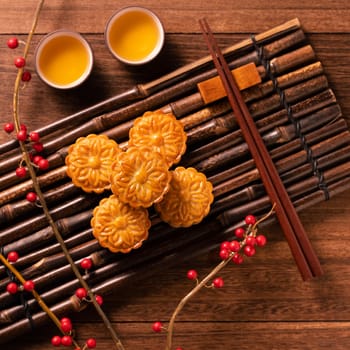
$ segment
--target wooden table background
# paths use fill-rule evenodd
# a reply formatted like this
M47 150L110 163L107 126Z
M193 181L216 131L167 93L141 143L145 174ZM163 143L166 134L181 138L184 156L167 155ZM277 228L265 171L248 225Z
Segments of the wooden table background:
M209 349L272 349L287 350L348 349L350 345L350 274L349 227L350 201L348 192L301 213L301 218L324 268L325 276L310 282L302 282L282 233L277 225L266 231L269 243L266 249L259 249L257 255L239 267L227 267L222 274L226 286L221 290L203 290L181 313L175 328L174 344L186 350ZM166 44L160 58L146 68L129 68L115 61L105 47L103 36L104 25L111 14L120 7L137 3L132 1L96 0L50 0L44 5L28 61L29 66L33 65L32 56L35 45L44 33L60 28L69 28L83 33L90 42L95 54L95 65L92 76L86 84L74 91L58 91L45 86L34 73L31 83L21 90L20 114L23 121L33 129L121 92L135 84L149 81L208 53L198 25L198 19L205 16L223 47L245 38L251 33L258 33L298 16L327 73L328 78L346 117L350 114L350 6L349 0L262 1L194 0L140 0L136 2L155 11L162 19L166 32ZM153 334L151 325L155 320L167 321L180 298L192 285L184 276L189 268L196 268L201 275L207 272L217 263L216 253L209 252L185 263L166 269L150 278L106 297L104 308L127 349L163 349L165 342L165 334ZM13 87L16 72L12 59L18 54L6 48L6 40L14 35L24 40L30 28L37 0L0 0L0 89L1 123L11 120ZM78 340L82 341L91 336L96 337L99 349L113 349L111 339L93 309L72 316L76 326ZM55 327L49 324L45 332L39 330L10 343L0 346L2 350L24 349L29 350L49 349L51 336L56 333ZM0 132L0 142L6 141L8 136Z

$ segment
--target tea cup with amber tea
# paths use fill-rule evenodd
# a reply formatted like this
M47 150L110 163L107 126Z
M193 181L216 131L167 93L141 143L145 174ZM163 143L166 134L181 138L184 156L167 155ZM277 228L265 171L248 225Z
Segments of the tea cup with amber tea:
M77 87L87 79L91 72L93 65L93 54L90 45L82 35L76 32L61 29L47 34L39 43L35 52L35 58L36 72L43 81L50 86L60 89L67 89Z
M105 41L108 48L114 57L127 64L134 65L138 65L148 63L156 57L162 49L164 42L164 28L159 18L151 10L138 6L132 6L123 8L112 15L107 23L105 31Z

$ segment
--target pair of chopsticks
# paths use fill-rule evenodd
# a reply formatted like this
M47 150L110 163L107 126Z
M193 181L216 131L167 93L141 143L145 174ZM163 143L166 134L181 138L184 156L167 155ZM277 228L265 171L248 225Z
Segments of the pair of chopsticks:
M252 156L255 162L261 178L271 202L275 204L275 212L278 220L283 231L303 280L322 275L323 273L320 263L308 238L298 215L282 182L263 140L243 99L231 72L219 48L208 24L205 19L201 19L199 23L216 68L221 79L234 114L241 129L242 134L248 145Z

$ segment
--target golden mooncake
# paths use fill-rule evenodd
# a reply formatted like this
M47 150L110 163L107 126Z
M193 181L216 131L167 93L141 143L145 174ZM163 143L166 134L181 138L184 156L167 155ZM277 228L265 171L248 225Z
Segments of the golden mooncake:
M110 197L102 199L97 207L95 207L91 221L91 225L94 237L96 238L102 247L107 248L113 252L119 252L126 253L133 249L139 248L142 244L142 242L148 238L148 231L151 225L147 209L143 208L134 208L120 201L118 197L112 194Z
M67 166L67 175L71 178L73 183L87 192L92 192L101 193L105 190L110 188L110 184L109 180L112 162L116 159L117 155L122 152L118 145L114 140L110 139L105 135L99 135L91 134L87 136L78 138L75 143L68 148L68 154L65 159L65 162Z
M212 193L213 189L212 185L207 179L204 174L197 171L196 169L192 168L177 167L172 173L172 177L169 190L162 201L155 205L155 208L159 214L162 220L174 227L188 227L201 221L209 212L211 203L213 202L214 197Z
M160 201L168 190L171 175L165 162L161 154L150 147L140 146L142 147L130 147L126 152L122 152L118 154L117 158L111 167L110 181L112 192L119 197L121 201L127 203L133 207L150 207L152 204Z
M156 151L163 155L167 163L168 167L179 162L186 149L186 145L187 135L184 130L183 125L177 120L173 114L169 113L164 113L160 111L153 112L147 112L142 116L135 119L133 127L129 131L129 146L134 146L138 147L143 146L151 146Z

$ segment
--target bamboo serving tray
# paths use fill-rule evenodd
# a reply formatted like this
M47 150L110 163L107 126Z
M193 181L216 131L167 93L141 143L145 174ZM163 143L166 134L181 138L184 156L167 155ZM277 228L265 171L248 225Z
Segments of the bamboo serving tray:
M76 264L88 256L94 261L94 270L85 277L95 293L104 295L112 292L132 280L143 278L161 268L193 255L193 243L197 254L210 249L224 240L234 238L234 230L242 224L242 219L249 213L259 216L266 214L272 206L262 184L257 170L226 98L219 95L217 99L208 101L200 90L201 84L217 76L211 58L207 56L148 84L138 85L119 95L46 126L39 130L51 168L38 177L52 214ZM290 197L298 211L326 200L350 188L350 133L336 98L329 84L324 71L297 18L222 50L232 71L253 63L261 79L260 83L242 90L243 97L269 150L271 156ZM135 118L147 111L158 109L173 113L182 123L187 133L187 151L179 165L193 167L204 173L213 184L215 199L208 217L200 224L184 229L174 229L161 222L155 213L151 211L152 225L149 238L142 247L127 254L113 254L101 248L92 235L90 224L93 209L106 194L98 195L85 193L75 187L67 176L64 161L68 147L79 137L94 133L104 133L127 149L128 132ZM79 286L41 209L23 199L32 186L31 179L18 179L13 173L20 159L16 148L16 140L0 145L0 249L5 256L10 250L17 250L21 257L15 265L27 279L33 279L37 290L48 305L59 316L84 309L87 305L76 298L73 293ZM22 293L15 297L6 293L0 294L0 343L4 343L36 327L42 327L50 320L30 294ZM12 277L4 266L0 266L0 284L3 290ZM273 217L265 223L272 223Z

